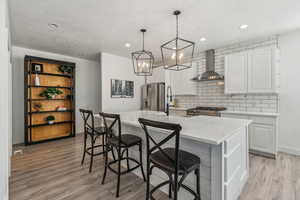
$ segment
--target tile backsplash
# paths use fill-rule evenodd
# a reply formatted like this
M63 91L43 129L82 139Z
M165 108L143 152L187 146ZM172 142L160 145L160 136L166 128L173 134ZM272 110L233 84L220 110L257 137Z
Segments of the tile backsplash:
M177 106L184 107L209 106L223 106L232 111L264 112L278 112L279 96L276 94L258 94L236 95L224 95L224 85L220 85L216 82L195 82L197 89L197 96L176 96L176 102ZM259 47L268 46L277 46L277 38L275 37L263 38L265 39L244 42L228 46L221 48L215 49L215 71L223 75L224 73L224 58L226 54L242 51ZM201 74L205 71L205 55L203 51L201 54L197 56L194 60L197 63L198 73Z

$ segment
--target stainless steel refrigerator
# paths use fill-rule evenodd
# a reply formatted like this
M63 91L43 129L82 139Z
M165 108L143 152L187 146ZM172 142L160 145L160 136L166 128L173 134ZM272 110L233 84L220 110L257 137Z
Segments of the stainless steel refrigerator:
M142 86L142 90L141 94L142 98L142 105L141 109L144 110L160 111L164 112L165 110L165 83L150 83Z

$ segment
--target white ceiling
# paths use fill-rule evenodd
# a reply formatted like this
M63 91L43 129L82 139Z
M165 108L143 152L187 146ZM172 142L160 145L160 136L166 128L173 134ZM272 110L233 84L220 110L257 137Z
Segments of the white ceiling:
M13 41L14 45L63 54L90 59L97 59L97 54L101 51L123 56L130 56L130 51L141 50L141 37L139 28L147 28L145 45L147 49L153 51L156 59L160 59L160 45L165 42L175 37L175 18L171 13L178 8L182 13L179 18L180 35L184 38L196 42L196 52L218 47L232 43L285 32L300 28L300 0L10 0ZM60 26L55 32L48 27L48 23L55 23ZM249 28L245 30L238 29L241 24L248 24ZM127 48L123 45L127 42L131 43L131 48ZM207 38L206 42L200 42L201 37Z

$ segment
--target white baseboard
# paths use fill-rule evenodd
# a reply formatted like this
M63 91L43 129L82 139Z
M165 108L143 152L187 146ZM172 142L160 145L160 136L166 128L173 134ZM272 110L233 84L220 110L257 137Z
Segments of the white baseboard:
M300 156L300 149L296 149L287 147L278 147L278 151L281 152L294 155L299 156Z

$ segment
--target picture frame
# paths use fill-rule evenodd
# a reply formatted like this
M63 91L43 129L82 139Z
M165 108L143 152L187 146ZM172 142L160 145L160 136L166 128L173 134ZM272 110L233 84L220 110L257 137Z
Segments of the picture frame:
M115 79L111 79L111 98L134 98L134 81L124 80Z
M33 63L31 64L32 68L32 72L34 73L38 73L43 72L43 64L39 63Z

